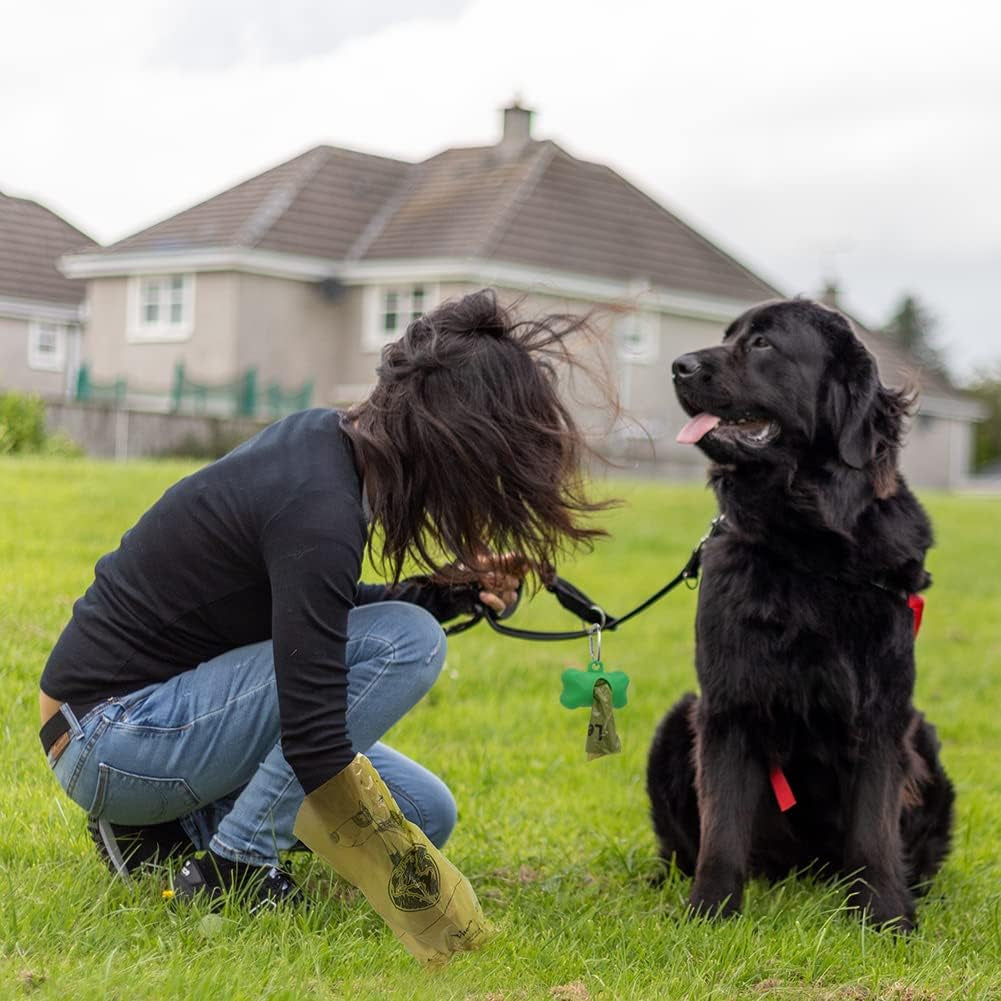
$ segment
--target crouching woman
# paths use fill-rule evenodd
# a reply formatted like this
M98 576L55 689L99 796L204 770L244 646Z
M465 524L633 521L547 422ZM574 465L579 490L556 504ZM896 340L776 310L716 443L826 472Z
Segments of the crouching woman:
M278 857L296 844L298 835L363 889L411 951L430 961L481 941L475 922L482 920L471 889L455 894L468 910L443 917L433 942L400 918L419 907L399 889L416 872L436 871L438 883L466 883L439 853L456 820L454 800L442 780L380 739L429 690L444 662L445 640L440 623L480 603L501 613L513 605L525 566L550 566L561 548L590 542L599 532L585 517L603 506L586 498L580 480L581 436L558 390L558 369L571 360L569 340L584 324L566 315L516 323L487 290L444 304L416 321L383 352L376 386L368 399L344 413L321 408L293 414L170 488L96 565L94 582L80 598L43 671L40 696L42 745L59 784L88 815L94 840L113 868L125 874L144 862L186 856L173 884L177 896L219 895L239 886L252 902L280 903L300 894ZM359 584L362 559L375 527L388 584ZM403 580L407 562L425 574Z

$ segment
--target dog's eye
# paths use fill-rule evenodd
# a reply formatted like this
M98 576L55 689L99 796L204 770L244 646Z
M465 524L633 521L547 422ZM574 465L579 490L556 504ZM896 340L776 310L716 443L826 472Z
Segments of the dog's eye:
M771 344L764 336L757 334L752 337L748 342L748 346L753 349L763 349L770 348Z

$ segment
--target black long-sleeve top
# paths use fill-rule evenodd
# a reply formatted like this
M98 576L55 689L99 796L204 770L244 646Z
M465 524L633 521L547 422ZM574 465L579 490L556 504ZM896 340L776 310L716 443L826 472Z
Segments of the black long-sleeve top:
M469 593L413 583L392 587L358 584L368 529L363 509L362 488L351 445L336 411L316 409L292 415L272 425L232 452L173 485L123 537L118 549L97 561L94 582L74 606L72 617L51 653L41 679L41 689L56 700L81 703L122 695L182 673L228 650L272 638L284 754L307 794L341 770L355 754L346 725L347 670L345 659L348 613L353 606L390 597L423 605L441 621L469 609Z

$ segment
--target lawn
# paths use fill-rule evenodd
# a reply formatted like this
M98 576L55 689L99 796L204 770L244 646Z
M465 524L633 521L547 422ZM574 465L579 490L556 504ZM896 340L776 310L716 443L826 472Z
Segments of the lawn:
M918 702L938 726L959 800L954 852L919 912L921 928L907 940L867 928L845 910L839 888L803 881L750 886L743 916L723 923L686 921L687 881L674 875L659 890L648 887L654 849L644 790L645 753L656 721L669 704L693 685L692 643L695 594L683 588L605 642L604 662L632 677L631 704L617 714L624 753L589 763L584 756L586 713L559 706L559 672L586 660L586 643L535 644L499 638L482 626L452 641L442 677L425 701L391 734L391 742L444 776L457 796L461 815L447 855L470 877L500 934L484 951L460 957L436 975L419 969L364 902L311 860L297 861L295 871L312 889L309 910L251 918L235 911L206 922L206 912L163 903L160 879L150 875L131 889L111 880L86 838L83 816L49 777L37 740L37 675L75 600L91 580L93 564L166 486L193 467L178 464L112 464L0 459L0 647L4 786L0 845L0 997L103 999L416 998L480 1001L695 998L890 999L1001 998L1001 734L995 720L1001 701L1001 499L932 495L924 498L936 523L938 543L929 560L935 578L919 643ZM627 505L607 519L615 535L564 573L616 612L628 608L677 572L714 511L711 495L697 487L614 484ZM523 626L570 627L573 622L545 595L517 616Z

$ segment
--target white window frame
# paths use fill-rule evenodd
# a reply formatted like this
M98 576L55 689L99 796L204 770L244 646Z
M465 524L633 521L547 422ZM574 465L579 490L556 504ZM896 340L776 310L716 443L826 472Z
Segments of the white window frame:
M68 324L34 318L29 321L27 357L28 365L33 370L56 372L63 372L66 366L67 354ZM51 350L43 345L43 341L51 337Z
M378 353L389 343L398 339L412 320L438 304L439 287L431 283L417 281L411 282L367 286L365 293L365 314L361 342L361 349L367 353ZM391 329L386 329L386 320L391 297L395 297L395 326Z
M166 273L130 276L128 292L128 304L129 322L127 328L127 339L132 342L167 342L188 340L194 331L195 287L195 275L191 273ZM151 319L149 315L149 307L155 307L156 316ZM179 308L179 314L174 318L174 307Z
M630 364L649 365L656 364L660 357L660 317L658 313L649 311L637 311L626 314L619 322L615 332L617 353L621 360Z

